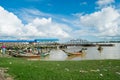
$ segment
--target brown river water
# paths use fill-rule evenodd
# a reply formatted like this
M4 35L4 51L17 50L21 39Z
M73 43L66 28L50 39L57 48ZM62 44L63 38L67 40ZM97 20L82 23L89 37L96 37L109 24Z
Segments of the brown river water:
M72 53L79 51L83 48L85 48L88 50L84 50L86 51L81 55L73 55L69 56L63 51L59 49L58 50L54 50L50 51L49 55L50 53L50 55L46 57L40 58L40 60L96 60L111 59L120 59L120 43L112 43L116 45L114 46L103 46L101 51L98 50L98 46L94 47L89 47L75 46L71 46L69 47L64 51L69 52L74 52Z

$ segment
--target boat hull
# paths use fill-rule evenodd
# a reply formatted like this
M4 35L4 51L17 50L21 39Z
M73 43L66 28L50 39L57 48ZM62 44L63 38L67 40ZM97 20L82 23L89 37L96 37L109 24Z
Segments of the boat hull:
M16 57L25 58L40 58L40 56L18 56Z

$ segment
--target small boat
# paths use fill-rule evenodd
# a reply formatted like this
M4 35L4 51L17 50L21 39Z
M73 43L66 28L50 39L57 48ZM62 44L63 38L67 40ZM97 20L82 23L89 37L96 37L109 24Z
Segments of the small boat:
M72 52L74 53L67 52L64 50L63 50L68 56L75 55L80 55L84 53L83 50L76 52Z
M40 58L40 55L31 55L21 54L17 54L19 55L14 55L14 57L25 58Z
M102 51L103 49L100 45L98 48L99 51Z
M27 54L17 54L13 55L14 57L25 58L36 58L45 57L49 55L49 53L45 53L37 54L25 53Z

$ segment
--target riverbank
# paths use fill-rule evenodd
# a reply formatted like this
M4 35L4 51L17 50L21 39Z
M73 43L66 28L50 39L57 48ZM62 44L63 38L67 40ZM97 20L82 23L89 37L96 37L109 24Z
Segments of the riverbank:
M8 69L7 72L8 73L13 77L14 77L14 80L119 80L120 78L120 60L91 60L73 61L29 61L25 59L16 58L12 58L13 57L9 58L0 58L0 67L2 68L6 68Z

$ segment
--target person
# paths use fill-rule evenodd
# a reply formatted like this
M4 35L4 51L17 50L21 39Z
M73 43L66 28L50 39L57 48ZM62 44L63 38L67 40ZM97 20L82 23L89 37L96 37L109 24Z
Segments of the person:
M1 46L2 52L2 54L5 55L6 50L6 46L4 45Z

